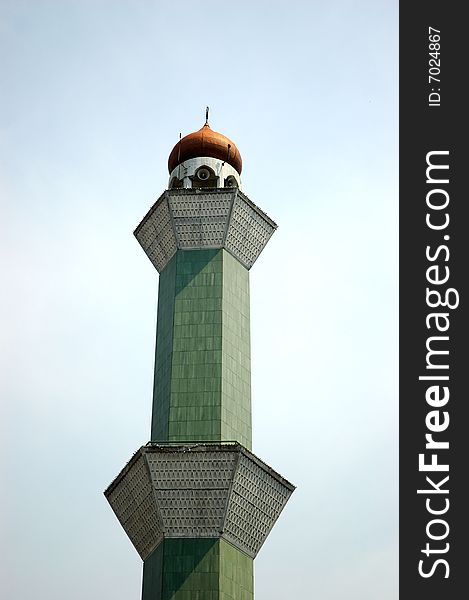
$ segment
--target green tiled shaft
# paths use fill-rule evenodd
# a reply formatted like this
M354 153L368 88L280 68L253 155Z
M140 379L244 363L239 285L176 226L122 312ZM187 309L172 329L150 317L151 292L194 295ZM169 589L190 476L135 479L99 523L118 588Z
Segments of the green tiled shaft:
M165 539L144 563L142 600L253 600L253 560L222 539Z
M250 334L249 299L249 272L243 265L225 250L178 250L160 275L158 305L157 335L151 440L157 442L211 441L226 441L235 440L251 450Z

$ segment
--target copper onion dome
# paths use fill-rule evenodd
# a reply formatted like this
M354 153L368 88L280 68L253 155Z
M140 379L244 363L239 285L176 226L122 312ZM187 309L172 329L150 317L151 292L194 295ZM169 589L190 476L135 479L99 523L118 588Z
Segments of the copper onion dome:
M212 130L207 121L200 130L189 134L181 139L174 147L170 154L168 161L169 174L180 164L186 160L199 157L209 157L219 159L229 164L240 174L242 170L242 158L235 144L228 138L222 134Z

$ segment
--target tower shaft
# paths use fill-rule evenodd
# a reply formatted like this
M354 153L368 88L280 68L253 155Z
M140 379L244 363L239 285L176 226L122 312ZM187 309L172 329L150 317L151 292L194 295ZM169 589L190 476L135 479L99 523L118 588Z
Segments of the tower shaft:
M157 334L151 440L157 442L222 441L236 441L251 450L250 322L249 315L249 271L224 249L205 249L201 250L178 250L160 275L158 306Z

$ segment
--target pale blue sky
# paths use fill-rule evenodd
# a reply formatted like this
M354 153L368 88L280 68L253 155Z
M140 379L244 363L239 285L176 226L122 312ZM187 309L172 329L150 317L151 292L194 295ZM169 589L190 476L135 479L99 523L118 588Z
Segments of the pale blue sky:
M279 228L251 272L254 452L299 486L256 560L256 600L307 598L318 600L397 600L397 0L181 2L138 0L0 0L0 145L1 383L2 495L0 579L7 599L67 600L140 598L141 562L101 493L137 447L149 439L157 277L131 232L167 184L167 156L180 135L201 127L207 103L211 107L211 126L234 139L243 155L243 191L279 224Z

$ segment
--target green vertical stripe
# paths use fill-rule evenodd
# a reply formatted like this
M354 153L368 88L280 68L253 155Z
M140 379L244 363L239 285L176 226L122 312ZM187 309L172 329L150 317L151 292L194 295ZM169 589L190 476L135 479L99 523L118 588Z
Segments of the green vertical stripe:
M157 324L157 336L154 378L152 424L151 440L167 440L168 434L168 422L170 402L171 382L171 363L173 343L173 329L177 260L175 255L160 275L158 297Z
M223 314L222 327L222 383L221 440L237 440L250 450L252 442L251 415L250 335L249 271L231 255L223 250L223 295L222 310Z

